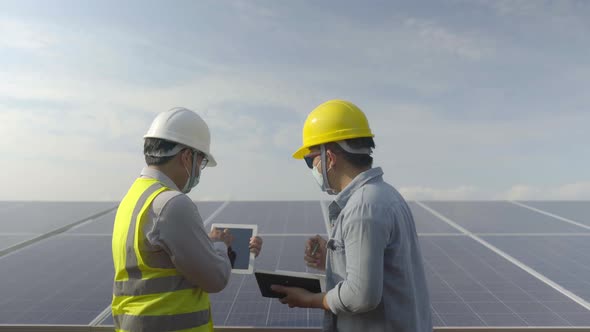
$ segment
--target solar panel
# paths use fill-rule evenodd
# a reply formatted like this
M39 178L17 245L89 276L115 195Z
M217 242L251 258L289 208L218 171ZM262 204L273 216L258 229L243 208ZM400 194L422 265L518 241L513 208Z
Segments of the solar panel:
M113 226L114 219L116 214L116 210L111 212L92 221L78 226L68 231L68 233L85 234L112 234ZM203 220L207 219L211 214L221 206L222 202L198 202L198 209L200 213Z
M525 201L524 204L564 217L586 225L590 227L590 202L586 201Z
M1 273L0 294L4 294L0 303L0 323L7 324L88 324L109 305L112 295L112 282L111 233L115 213L114 211L71 230L64 234L52 237L8 255L0 259ZM36 204L37 210L6 224L14 226L16 222L35 223L30 217L66 209L68 204L58 203ZM69 211L70 222L76 218L84 218L93 213L89 208L103 208L105 204L75 204ZM218 202L205 202L198 205L205 219L222 204ZM0 236L3 248L18 243L31 236L12 236ZM49 223L44 223L43 227L50 225L59 226L63 224L58 222L61 218L48 214Z
M546 325L567 326L576 324L579 315L590 317L581 306L469 238L453 236L420 237L429 275L429 286L433 294L433 311L436 326L531 326ZM246 276L233 281L231 286L220 294L212 297L216 325L277 326L321 326L321 311L304 309L294 310L282 305L276 300L260 301L256 284L252 277ZM306 271L302 258L305 237L286 237L282 238L265 239L264 254L255 265L262 269L278 269L298 271ZM422 231L430 233L457 233L458 231L412 203L417 225L422 225ZM272 255L265 255L270 250Z
M429 206L460 225L475 233L553 233L557 232L574 233L585 231L581 228L564 222L551 217L534 212L508 202L436 202L424 202Z
M24 202L8 208L0 209L0 220L2 220L2 233L9 233L24 232L35 233L46 233L62 226L67 225L115 207L117 203L109 202L88 203L86 202Z
M531 267L570 291L590 302L590 255L590 236L512 236L508 237L494 236L484 238L489 242Z
M262 298L257 284L253 275L233 275L228 285L222 292L215 294L210 294L213 318L216 325L221 326L283 326L316 327L320 326L323 315L315 310L301 309L288 310L275 299ZM267 237L263 236L264 240L263 253L256 259L255 268L269 270L284 270L304 272L314 272L308 270L302 259L307 236L275 236ZM109 317L103 324L113 320Z
M3 233L0 233L0 251L1 250L5 249L17 244L35 237L35 235L1 235Z
M409 203L415 218L426 269L435 326L590 326L590 311L570 298L459 231L417 204ZM0 258L0 324L88 324L107 308L111 300L112 272L110 241L114 211L59 235L29 246ZM589 245L583 228L508 202L426 202L428 206L584 299L590 299ZM322 210L319 202L230 202L215 216L214 222L257 224L264 241L263 252L254 265L259 269L315 272L308 270L303 261L304 242L310 235L326 233ZM213 322L218 326L289 327L321 327L321 310L291 309L274 299L262 298L253 275L233 275L228 287L219 294L211 294ZM85 216L80 205L69 206L54 203L43 206L44 213L38 211L25 214L34 232L16 225L22 218L8 218L10 232L0 233L1 246L8 246L44 230L88 217L97 211L89 208ZM198 206L204 221L221 207L221 202L198 202ZM0 216L21 216L15 212L26 206L10 202L0 205ZM580 222L590 219L583 216L584 204L565 204L576 211L564 217ZM556 214L570 210L556 203L535 206ZM112 325L112 317L108 316L100 325ZM59 211L69 211L60 217ZM515 233L525 233L530 235L519 236Z
M287 324L298 327L319 326L319 313L315 313L314 310L303 309L287 310L275 299L262 298L257 284L253 275L233 277L229 287L218 294L211 294L212 305L215 324L223 326L283 326ZM309 272L303 260L303 253L307 236L281 236L264 238L263 254L255 261L255 269L272 270L283 270L303 272Z
M112 326L114 325L114 321L112 315L110 314L101 322L100 322L99 326Z
M322 211L319 202L233 202L226 207L221 212L215 219L215 222L224 222L248 224L258 224L258 233L277 234L300 233L318 233L322 234L326 232L324 224Z
M220 208L223 203L224 202L212 201L206 201L202 202L195 202L198 208L199 213L201 217L204 221L211 216L214 212Z
M2 294L1 315L0 323L7 324L87 324L102 311L111 298L113 272L111 260L110 238L99 236L72 236L60 235L35 244L0 258L1 273L0 294Z
M421 237L420 242L428 273L428 283L431 295L434 317L438 326L566 326L575 325L574 320L570 321L570 316L584 311L585 309L557 291L468 237ZM590 317L590 313L586 309L585 317Z
M466 236L428 236L420 238L428 276L428 283L432 298L435 326L566 326L575 325L581 315L590 319L590 313L573 301ZM227 289L220 293L211 295L214 321L219 326L244 326L267 327L289 326L300 327L320 327L322 314L320 310L291 309L281 304L275 299L262 299L253 276L240 276L233 279ZM256 268L302 271L307 270L302 260L304 237L285 237L265 240L264 253L256 264ZM265 255L267 250L273 253L269 256Z
M412 212L415 221L416 229L417 233L434 233L439 234L454 233L459 234L460 232L443 221L430 213L420 206L413 202L409 202L408 204Z
M18 202L16 201L10 202L2 201L4 202L0 202L0 210L2 210L15 207L17 206L21 206L25 203L23 202Z
M116 214L116 210L110 212L87 223L82 224L67 231L68 234L99 234L108 235L112 234L113 226L114 219Z

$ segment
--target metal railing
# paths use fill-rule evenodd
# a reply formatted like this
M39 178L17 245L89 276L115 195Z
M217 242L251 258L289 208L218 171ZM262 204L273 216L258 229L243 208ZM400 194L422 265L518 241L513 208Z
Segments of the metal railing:
M590 326L586 327L438 327L434 328L434 332L525 332L539 331L546 332L590 332ZM0 325L0 332L58 332L111 332L115 329L111 326L65 325ZM263 332L321 332L320 328L273 328L251 327L216 327L215 332L254 332L258 331Z

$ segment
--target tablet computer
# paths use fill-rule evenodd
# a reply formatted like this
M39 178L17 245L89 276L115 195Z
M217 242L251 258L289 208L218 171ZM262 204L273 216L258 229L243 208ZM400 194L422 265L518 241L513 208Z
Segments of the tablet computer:
M257 235L257 225L232 224L216 223L211 224L211 231L215 228L222 230L228 229L230 234L233 236L233 240L232 244L228 249L228 255L230 256L230 260L232 264L232 273L241 274L252 274L254 265L255 255L249 251L249 247L250 239Z
M276 298L280 298L284 297L284 294L274 292L271 288L272 285L279 285L289 287L296 287L303 288L313 293L321 293L323 288L323 283L322 276L314 274L298 272L284 271L270 271L258 270L254 272L260 290L263 297Z

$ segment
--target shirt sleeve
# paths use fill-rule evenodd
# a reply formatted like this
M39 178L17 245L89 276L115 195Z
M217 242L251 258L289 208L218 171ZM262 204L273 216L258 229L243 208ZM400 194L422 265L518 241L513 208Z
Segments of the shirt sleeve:
M228 283L231 273L231 265L227 253L227 246L222 242L212 242L205 229L201 217L195 204L185 195L177 195L170 199L162 208L155 225L156 236L153 244L159 245L167 252L177 270L191 283L209 293L215 293L221 291Z
M346 260L346 279L337 284L334 288L327 293L327 302L332 312L337 315L341 313L360 313L369 311L378 306L382 298L383 287L384 255L390 236L390 231L383 221L391 217L385 217L386 210L365 205L360 205L348 210L343 219L343 235L344 253Z

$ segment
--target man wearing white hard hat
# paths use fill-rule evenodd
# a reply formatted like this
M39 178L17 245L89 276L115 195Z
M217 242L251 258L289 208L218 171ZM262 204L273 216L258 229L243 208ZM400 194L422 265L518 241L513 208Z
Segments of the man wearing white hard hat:
M113 231L112 246L115 274L113 292L112 311L116 331L213 331L208 293L220 292L227 284L231 273L231 265L227 249L232 240L231 234L221 231L214 231L208 234L195 204L187 195L198 183L205 167L214 167L217 163L210 150L210 134L208 126L198 114L185 108L175 108L157 115L144 138L144 154L147 165L133 184L119 205ZM263 241L257 237L250 240L251 251L258 255Z

